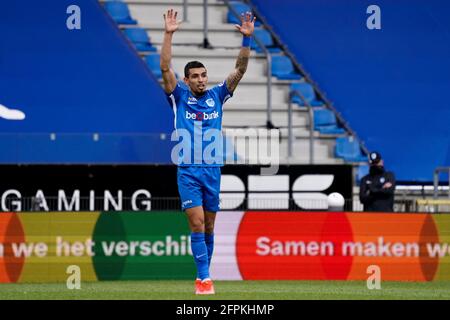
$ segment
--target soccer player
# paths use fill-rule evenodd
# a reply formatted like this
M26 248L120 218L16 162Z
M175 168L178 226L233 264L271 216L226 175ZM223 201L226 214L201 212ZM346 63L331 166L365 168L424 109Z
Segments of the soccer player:
M171 68L171 48L173 35L179 28L181 21L177 21L177 12L171 9L164 14L165 28L160 64L166 94L175 114L175 119L174 123L176 132L181 131L190 133L190 150L179 151L177 178L182 210L185 211L191 232L191 247L197 270L197 278L195 282L195 294L215 294L214 287L209 272L209 268L213 252L214 242L214 225L216 213L219 209L219 201L221 170L223 163L223 156L219 162L215 156L205 157L207 147L204 136L208 131L222 131L222 106L232 95L246 71L250 55L250 40L254 30L255 17L249 12L241 15L241 25L235 25L236 29L243 35L242 47L239 53L234 70L229 74L225 81L207 90L208 78L207 71L204 65L198 61L192 61L186 64L184 71L184 81L186 87L180 85L177 81L174 72ZM195 137L201 134L200 140ZM215 154L220 154L218 149Z

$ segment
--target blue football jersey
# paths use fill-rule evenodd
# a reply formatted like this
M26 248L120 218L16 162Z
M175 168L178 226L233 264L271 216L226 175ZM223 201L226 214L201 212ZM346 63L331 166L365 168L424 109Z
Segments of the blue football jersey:
M222 124L223 104L233 95L227 88L225 81L208 90L201 97L196 97L189 89L189 88L178 83L176 87L172 93L168 94L168 100L174 112L174 132L172 135L172 141L176 141L176 144L172 151L172 161L179 166L223 166L224 160L224 146L222 132Z

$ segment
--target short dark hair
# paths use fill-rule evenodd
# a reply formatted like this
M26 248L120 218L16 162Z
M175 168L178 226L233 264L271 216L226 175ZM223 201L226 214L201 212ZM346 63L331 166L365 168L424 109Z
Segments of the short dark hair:
M189 76L189 70L193 68L204 68L206 69L204 65L201 62L197 61L192 61L187 63L184 69L184 74L187 79Z

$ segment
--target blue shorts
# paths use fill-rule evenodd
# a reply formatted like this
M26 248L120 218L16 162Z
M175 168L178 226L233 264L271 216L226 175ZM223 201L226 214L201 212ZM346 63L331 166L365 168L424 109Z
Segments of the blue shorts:
M198 206L203 206L206 211L215 212L219 211L219 201L221 172L221 167L203 167L197 166L183 167L179 166L177 172L177 178L178 188L181 200L181 206L182 210Z

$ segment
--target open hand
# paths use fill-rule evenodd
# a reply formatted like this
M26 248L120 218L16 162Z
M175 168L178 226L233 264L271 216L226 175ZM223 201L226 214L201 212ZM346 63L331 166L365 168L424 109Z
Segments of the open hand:
M167 14L164 14L165 26L165 31L169 33L172 33L176 31L179 27L181 23L181 21L176 21L178 12L173 10L174 9L171 9L167 11Z
M244 13L241 14L241 25L237 25L237 23L235 26L239 32L243 34L245 36L250 36L253 34L254 30L254 24L256 20L256 17L252 17L252 13L247 11L244 15Z

